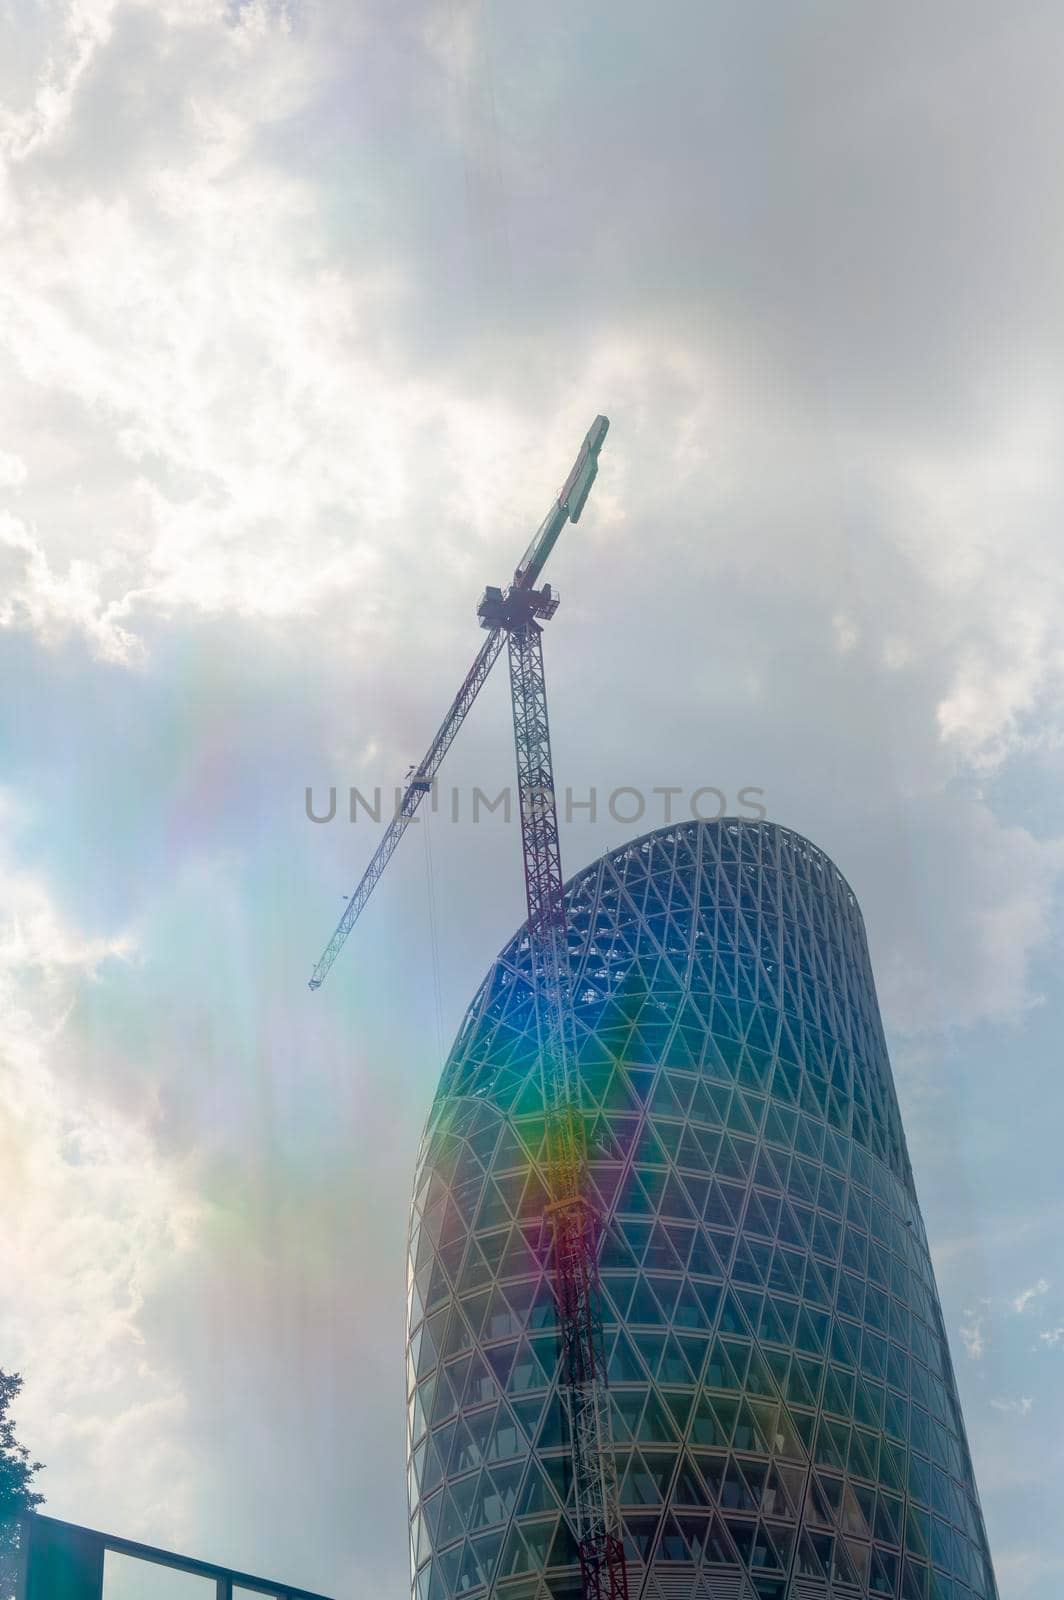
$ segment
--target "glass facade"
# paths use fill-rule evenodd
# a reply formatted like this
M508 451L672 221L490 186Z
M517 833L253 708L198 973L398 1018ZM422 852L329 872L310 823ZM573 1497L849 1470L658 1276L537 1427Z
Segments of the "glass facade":
M633 1600L805 1600L830 1595L932 1600L996 1600L996 1591L925 1234L915 1196L858 904L829 858L795 833L767 823L726 819L664 828L604 856L567 885L581 1080L595 1194L603 1221L601 1261L613 1426ZM469 1010L446 1065L420 1153L411 1215L407 1369L410 1529L414 1600L496 1596L503 1600L579 1600L580 1583L571 1528L565 1415L556 1391L556 1320L543 1225L543 1119L526 939L522 929L496 960Z

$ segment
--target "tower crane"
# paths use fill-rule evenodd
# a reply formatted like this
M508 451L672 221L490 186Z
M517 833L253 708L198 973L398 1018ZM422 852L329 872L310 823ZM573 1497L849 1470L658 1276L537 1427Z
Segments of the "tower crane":
M521 559L507 588L487 587L478 606L478 618L487 635L423 760L410 773L398 807L309 980L312 991L321 985L422 800L504 644L508 647L530 953L546 1129L547 1187L552 1270L560 1323L559 1391L565 1398L570 1429L577 1539L585 1600L629 1600L607 1390L598 1266L598 1217L591 1201L577 1059L572 987L542 646L542 626L557 610L558 598L547 582L537 587L544 566L566 522L577 523L597 473L598 457L610 423L600 414L589 429L569 475Z

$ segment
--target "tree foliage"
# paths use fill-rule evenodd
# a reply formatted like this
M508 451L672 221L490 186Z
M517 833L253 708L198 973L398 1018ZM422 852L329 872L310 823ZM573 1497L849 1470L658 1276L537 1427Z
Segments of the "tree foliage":
M44 1497L32 1488L32 1479L42 1464L31 1460L27 1448L17 1442L9 1409L22 1387L21 1375L7 1373L0 1369L0 1597L5 1600L14 1593L18 1542L18 1517L42 1502Z

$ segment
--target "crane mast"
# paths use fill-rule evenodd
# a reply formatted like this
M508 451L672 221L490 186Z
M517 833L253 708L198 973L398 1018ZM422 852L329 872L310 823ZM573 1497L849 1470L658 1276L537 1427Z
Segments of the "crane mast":
M554 615L559 603L549 584L535 587L565 522L578 520L595 477L608 420L599 415L589 430L572 470L504 590L489 586L480 600L478 616L488 635L422 762L410 773L402 800L309 982L313 990L323 981L423 797L503 645L508 645L531 971L546 1132L547 1223L560 1330L559 1390L569 1423L577 1540L585 1600L629 1600L607 1387L598 1263L599 1219L591 1201L577 1056L572 983L542 646L542 623Z
M521 803L522 838L529 936L546 1125L548 1216L561 1337L559 1389L568 1407L579 1553L585 1600L629 1600L607 1388L598 1269L598 1218L590 1201L583 1119L581 1113L569 954L540 625L532 618L509 629L509 651L515 742Z

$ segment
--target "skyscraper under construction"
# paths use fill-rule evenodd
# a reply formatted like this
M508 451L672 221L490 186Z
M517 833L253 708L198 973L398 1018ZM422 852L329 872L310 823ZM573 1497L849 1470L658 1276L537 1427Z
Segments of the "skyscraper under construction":
M576 876L566 888L580 1090L599 1236L604 1335L630 1600L804 1600L831 1595L936 1600L996 1600L997 1595L937 1295L885 1047L860 910L839 869L806 839L770 823L726 819L664 828L610 853ZM527 928L497 958L470 1007L445 1067L419 1159L411 1217L408 1368L410 1533L415 1600L580 1600L581 1577L571 1521L571 1456L558 1386L557 1311L549 1266L543 1095Z

